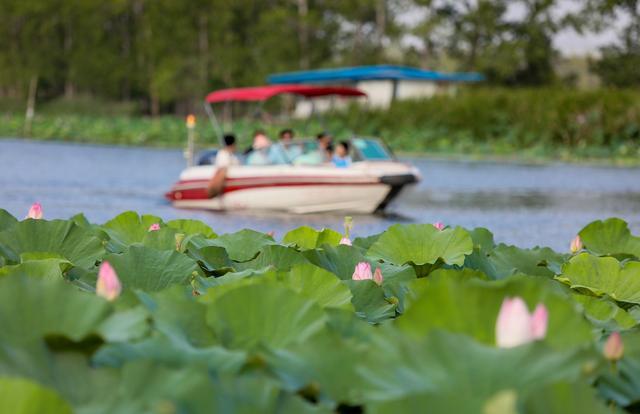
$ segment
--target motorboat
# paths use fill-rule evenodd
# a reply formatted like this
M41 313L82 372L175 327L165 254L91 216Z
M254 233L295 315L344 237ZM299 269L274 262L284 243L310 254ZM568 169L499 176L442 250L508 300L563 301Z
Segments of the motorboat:
M272 165L239 165L226 168L221 191L212 198L209 189L209 183L219 170L211 163L215 156L215 150L206 152L200 157L196 165L186 168L166 196L175 207L220 210L235 210L239 209L284 211L292 213L342 212L357 213L370 213L383 211L408 185L415 183L420 179L417 169L411 165L399 162L387 145L378 138L354 136L349 140L352 163L347 167L338 167L331 163L309 165L291 160L287 163ZM310 99L329 96L348 97L366 96L363 92L355 88L339 86L275 85L258 87L226 89L213 92L207 96L208 112L215 128L220 130L210 105L217 102L240 101L263 101L277 95L291 94ZM305 152L314 150L315 140L305 139L295 141Z

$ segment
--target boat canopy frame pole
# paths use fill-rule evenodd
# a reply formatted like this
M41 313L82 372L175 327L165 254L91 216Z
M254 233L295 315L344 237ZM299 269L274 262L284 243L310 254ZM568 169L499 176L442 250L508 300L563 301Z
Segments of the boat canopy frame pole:
M224 133L222 128L216 117L211 105L209 102L205 102L204 107L210 122L215 132L218 137L218 140L221 148L224 146Z

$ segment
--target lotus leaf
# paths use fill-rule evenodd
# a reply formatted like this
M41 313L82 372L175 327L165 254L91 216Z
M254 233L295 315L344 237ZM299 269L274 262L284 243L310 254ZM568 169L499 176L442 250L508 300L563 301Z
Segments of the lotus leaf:
M100 259L105 253L101 240L94 236L91 230L81 227L70 221L56 220L50 221L27 219L0 233L0 255L4 252L11 252L6 258L15 263L20 262L20 255L24 253L39 253L54 254L66 259L74 265L86 268L93 267L96 261Z
M322 246L323 244L336 245L340 242L342 235L334 230L326 229L319 231L307 226L303 226L286 233L282 241L283 243L296 245L299 249L314 249Z
M274 244L273 239L266 234L251 230L246 229L235 233L226 234L222 235L215 239L209 241L207 244L225 248L230 258L235 261L242 262L250 260L256 257L259 251L266 245Z
M175 251L162 251L141 245L133 245L121 254L110 254L105 258L115 269L124 287L131 289L140 289L144 291L158 291L175 284L183 284L193 277L198 267L196 262L190 258Z
M465 256L471 253L473 248L473 242L468 232L461 228L439 230L429 224L415 224L407 225L397 224L392 226L380 236L376 242L368 249L367 256L374 260L380 260L392 263L397 265L412 264L419 266L429 264L434 264L439 260L451 265L463 265Z
M176 232L181 233L188 235L192 235L199 234L207 238L214 238L218 236L208 225L203 222L199 220L189 219L176 219L176 220L167 221L166 225L171 228L175 230Z
M161 223L162 221L159 217L151 215L139 215L135 212L131 211L127 211L119 215L101 226L108 235L110 239L108 249L113 252L120 252L125 251L126 247L134 243L139 243L143 241L145 237L149 232L149 228L152 224Z
M71 414L73 409L55 392L31 381L19 378L14 378L0 377L0 412L4 413L27 414Z
M630 255L640 259L640 237L633 236L630 231L626 222L617 218L611 218L604 221L596 221L591 223L581 230L579 233L585 247L590 251L599 255Z
M426 285L419 298L413 301L404 314L397 322L397 326L400 330L419 337L433 329L439 329L466 334L485 344L495 344L495 328L497 316L504 298L517 295L523 297L532 311L538 303L543 303L549 311L549 323L545 342L557 348L564 348L588 343L592 338L590 328L565 294L559 293L551 281L529 277L512 277L500 283L483 281L479 279L471 279L439 278ZM572 330L567 330L565 326L572 326Z
M94 295L79 291L74 287L60 278L46 278L11 275L0 279L0 342L6 341L10 343L28 343L42 339L47 335L64 336L73 341L79 341L96 331L98 326L110 312L110 305L104 300Z
M326 325L326 316L317 304L292 290L273 283L244 286L230 291L221 296L208 306L207 315L207 322L213 329L217 338L228 348L254 349L260 345L264 345L275 348L303 341Z
M640 262L628 262L624 265L614 258L593 256L587 253L583 253L573 257L563 266L561 275L557 278L576 289L587 289L597 296L607 295L619 302L640 303Z

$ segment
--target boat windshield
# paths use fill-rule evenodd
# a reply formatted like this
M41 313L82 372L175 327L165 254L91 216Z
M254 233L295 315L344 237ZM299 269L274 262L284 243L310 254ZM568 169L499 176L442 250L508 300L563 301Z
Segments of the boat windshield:
M359 156L358 158L363 160L384 161L394 160L394 158L389 149L380 141L376 139L366 138L354 138L351 140Z

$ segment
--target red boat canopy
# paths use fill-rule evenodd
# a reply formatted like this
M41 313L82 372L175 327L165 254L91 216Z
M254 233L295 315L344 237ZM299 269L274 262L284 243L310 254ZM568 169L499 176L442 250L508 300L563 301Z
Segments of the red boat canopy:
M210 103L214 103L230 101L263 101L280 94L293 94L303 96L307 98L332 95L351 97L368 96L364 92L356 88L339 86L318 86L294 84L292 85L272 85L256 87L250 87L226 89L215 91L207 95L206 101Z

